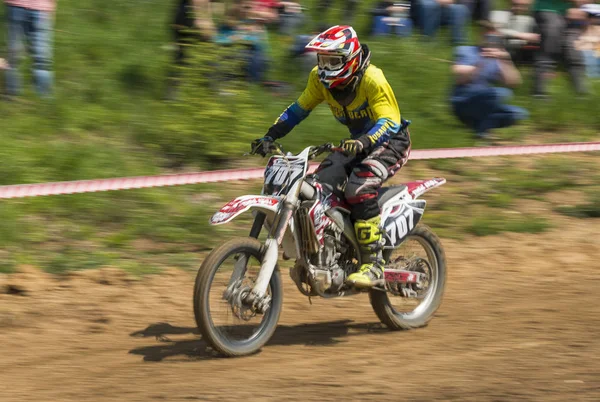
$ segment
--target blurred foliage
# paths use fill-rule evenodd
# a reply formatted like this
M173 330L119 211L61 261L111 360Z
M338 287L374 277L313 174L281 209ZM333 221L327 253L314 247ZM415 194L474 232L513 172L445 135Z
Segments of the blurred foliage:
M243 64L245 50L243 46L219 47L211 43L198 42L189 46L189 60L187 66L181 67L178 75L177 96L176 101L169 104L167 113L163 114L160 125L155 129L138 136L138 139L151 148L158 145L171 165L176 167L204 161L203 165L214 167L225 167L226 162L230 164L239 159L242 150L246 148L256 134L248 131L248 127L257 126L266 120L262 109L255 107L248 85L244 80Z

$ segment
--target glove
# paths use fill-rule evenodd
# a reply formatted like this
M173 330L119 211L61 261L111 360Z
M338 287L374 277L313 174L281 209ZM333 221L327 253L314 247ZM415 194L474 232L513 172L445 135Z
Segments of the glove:
M357 140L347 139L349 140L343 140L341 146L348 155L356 156L356 155L361 153L363 151L364 147L363 143L361 141Z
M273 144L274 140L271 136L266 136L255 140L251 144L251 152L254 154L258 154L264 157L269 153L270 149Z

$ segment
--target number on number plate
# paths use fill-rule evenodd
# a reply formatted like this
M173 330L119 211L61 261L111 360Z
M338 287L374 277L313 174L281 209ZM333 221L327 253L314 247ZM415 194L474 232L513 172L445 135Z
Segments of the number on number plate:
M289 166L283 159L276 159L270 167L268 167L265 173L265 186L279 187L285 184L288 179L290 184L295 182L303 174L305 166L305 160L291 160Z
M389 234L392 244L398 244L414 227L414 212L412 208L408 206L404 206L400 214L391 221L386 227L386 232Z

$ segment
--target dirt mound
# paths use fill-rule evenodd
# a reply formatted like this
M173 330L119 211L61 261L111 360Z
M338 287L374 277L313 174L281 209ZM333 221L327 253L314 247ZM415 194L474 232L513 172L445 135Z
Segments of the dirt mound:
M313 305L297 292L285 274L284 305L281 323L270 343L257 355L241 359L223 359L216 356L199 337L193 321L192 306L193 273L174 270L139 280L113 268L75 272L63 277L53 277L30 267L20 267L16 274L0 276L0 377L1 401L59 401L316 400L495 400L600 401L600 293L600 224L596 221L565 220L558 229L539 235L510 234L462 241L444 240L449 262L449 282L443 306L428 328L407 332L389 332L379 324L365 296L332 300L313 299Z

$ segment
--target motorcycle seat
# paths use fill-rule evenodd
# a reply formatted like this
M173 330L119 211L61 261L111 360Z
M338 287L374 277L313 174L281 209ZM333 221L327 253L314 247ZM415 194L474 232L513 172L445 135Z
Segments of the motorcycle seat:
M378 192L378 196L377 200L380 207L384 205L388 201L395 196L406 189L408 187L405 185L397 185L395 186L385 187L381 188Z

